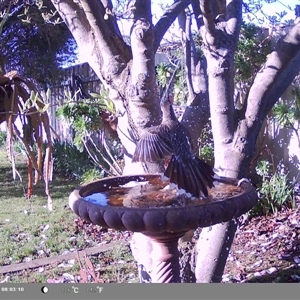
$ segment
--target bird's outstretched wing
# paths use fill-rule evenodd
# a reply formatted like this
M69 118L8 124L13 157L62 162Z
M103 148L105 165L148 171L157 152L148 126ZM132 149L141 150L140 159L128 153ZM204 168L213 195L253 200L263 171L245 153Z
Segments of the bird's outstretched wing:
M174 152L171 142L167 135L167 129L162 123L161 125L152 127L149 128L146 133L144 133L139 141L137 142L136 149L133 155L132 162L157 162L163 160L167 157L171 156Z

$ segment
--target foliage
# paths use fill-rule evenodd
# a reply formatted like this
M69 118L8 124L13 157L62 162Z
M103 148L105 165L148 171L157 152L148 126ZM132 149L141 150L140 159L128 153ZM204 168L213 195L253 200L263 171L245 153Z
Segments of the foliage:
M211 165L213 165L214 157L214 151L212 146L208 145L205 144L200 150L201 155L201 159L202 159Z
M195 50L197 54L198 57L203 57L204 53L203 52L203 46L204 48L203 40L201 36L200 32L197 32L197 31L193 33L193 40L195 44Z
M292 20L287 20L283 23L282 20L287 14L286 10L290 11L294 11L290 4L289 6L289 1L282 2L284 1L270 0L252 0L250 1L243 1L243 5L244 11L249 22L253 22L257 23L261 25L268 23L273 25L273 26L281 24L289 24L294 21ZM263 6L265 3L270 4L275 2L277 2L282 5L282 10L284 7L284 10L280 11L274 11L274 10L266 12L263 10Z
M281 174L277 171L274 173L271 172L271 164L267 161L260 161L257 165L256 170L258 175L262 176L262 181L258 188L259 201L257 205L253 208L250 214L264 214L266 215L270 213L275 214L284 207L294 208L294 183L290 182L287 176L289 174Z
M177 105L183 104L186 102L187 92L185 77L185 73L183 69L184 68L179 68L175 76L174 85L172 91L174 102L174 103L179 104ZM168 83L175 68L174 64L168 63L161 63L156 66L156 76L158 85L161 91L161 96Z
M294 123L298 121L299 123L300 119L300 88L295 86L291 92L291 95L294 96L294 101L291 102L293 103L286 103L280 102L275 105L273 109L273 112L275 120L283 127L290 127L292 128Z
M212 131L211 124L209 121L204 127L198 140L199 154L200 157L210 165L214 165L214 149Z
M180 68L177 73L176 77L177 77L174 83L174 103L178 104L179 105L185 104L187 100L187 95L186 77L185 72L183 68Z
M80 179L84 174L90 170L95 168L95 165L89 156L86 150L84 148L81 152L74 144L72 144L66 141L60 141L55 139L53 143L53 160L54 174L59 175L57 176L62 176L75 179Z
M0 75L0 124L5 121L7 125L6 133L7 137L6 144L7 156L12 165L13 177L15 180L17 176L22 179L15 165L14 144L15 140L21 141L27 157L28 173L28 183L27 196L29 199L32 195L33 185L43 178L45 182L45 192L48 197L48 206L51 211L52 207L52 202L49 190L49 182L52 178L52 151L51 134L48 114L46 113L47 106L37 91L36 86L29 80L21 76L15 71L4 75ZM45 154L43 144L44 140L48 141ZM17 125L17 120L21 122L21 126Z
M267 56L271 51L271 45L270 38L266 37L263 41L260 35L261 28L251 23L243 23L241 28L240 37L235 54L235 64L236 74L235 78L236 82L246 84L247 86L251 84L255 76L261 67L265 60Z
M85 172L81 177L81 184L83 184L91 182L103 178L104 174L104 172L100 172L96 167Z
M13 149L15 153L20 154L26 157L27 156L26 154L26 150L23 144L20 140L15 140L13 145ZM36 150L36 149L35 145L33 145L34 149L35 152Z
M5 144L5 140L6 142L7 135L5 131L0 131L0 148L4 146Z
M66 93L67 98L63 105L58 108L56 113L59 118L69 122L72 127L75 131L75 136L74 143L78 148L82 149L84 145L83 141L84 137L90 133L99 130L103 127L103 120L99 117L104 110L112 114L115 114L115 110L113 102L109 99L106 91L102 89L100 94L94 93L90 93L90 98L82 99L75 101L74 100L70 93Z
M73 62L75 57L74 53L75 43L73 38L66 26L61 20L52 3L50 0L36 1L23 1L18 0L12 1L8 4L1 2L0 7L0 19L2 27L0 38L1 57L0 64L2 68L2 72L7 71L16 70L20 74L34 80L45 87L49 83L57 80L60 73L60 68L62 64Z
M159 87L160 86L163 88L165 88L172 73L172 69L173 69L171 65L166 63L161 63L156 66L156 76Z
M102 282L100 278L100 274L99 270L97 274L96 275L95 268L87 255L85 251L84 254L83 260L81 260L79 255L78 252L79 251L76 251L75 256L80 267L80 278L81 278L80 282L83 283L88 283L89 281L89 277L91 277L93 278L93 282L98 283Z
M281 101L276 104L273 109L273 116L275 120L282 128L286 128L291 129L293 130L298 140L298 144L300 148L300 139L298 131L299 131L300 125L300 88L296 86L295 85L292 91L291 90L291 95L294 96L294 101L289 101L285 102Z
M76 99L79 92L79 89L72 98L71 93L66 93L67 99L62 106L57 109L57 116L62 119L68 122L75 132L74 144L78 149L82 150L85 148L91 158L97 166L108 174L113 175L120 175L122 172L122 167L118 161L119 151L121 145L119 140L106 134L106 126L108 122L114 121L116 112L113 102L109 99L107 91L102 88L100 94L94 93L88 93L89 98Z

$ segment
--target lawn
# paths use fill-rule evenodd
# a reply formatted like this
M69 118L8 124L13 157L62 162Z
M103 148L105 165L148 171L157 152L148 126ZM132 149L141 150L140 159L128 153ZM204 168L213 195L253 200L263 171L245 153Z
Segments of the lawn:
M80 183L73 180L56 176L51 184L50 190L53 201L53 211L49 212L47 208L47 199L44 192L43 182L38 183L34 188L34 196L30 199L26 199L24 193L26 186L26 166L24 157L19 155L17 159L17 166L23 178L23 184L18 180L14 181L12 177L12 171L3 149L0 153L0 235L1 244L0 259L0 267L9 265L22 263L46 257L52 257L92 247L98 244L107 244L114 240L124 240L124 244L102 253L93 255L90 258L97 272L101 272L101 281L106 282L122 282L130 280L135 281L136 275L136 268L127 243L128 234L104 229L87 223L79 219L71 210L68 205L68 195ZM57 265L47 265L32 269L27 269L12 273L0 274L0 281L15 282L45 282L49 280L59 280L68 273L71 277L79 274L80 269L76 259Z

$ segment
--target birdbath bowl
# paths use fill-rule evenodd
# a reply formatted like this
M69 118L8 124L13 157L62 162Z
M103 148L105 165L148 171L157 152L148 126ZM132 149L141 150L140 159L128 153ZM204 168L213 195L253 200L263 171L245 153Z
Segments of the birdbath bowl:
M216 179L214 188L210 189L208 198L191 199L184 194L177 195L175 189L167 188L169 181L162 181L161 175L155 174L123 176L106 178L77 187L69 196L69 204L71 208L78 216L91 223L107 228L123 231L139 232L151 238L153 248L151 253L144 253L151 256L153 264L151 275L151 282L180 282L180 275L178 241L187 231L201 227L207 227L219 223L226 222L245 213L257 203L257 194L253 186L245 180L238 186L238 180L228 178Z

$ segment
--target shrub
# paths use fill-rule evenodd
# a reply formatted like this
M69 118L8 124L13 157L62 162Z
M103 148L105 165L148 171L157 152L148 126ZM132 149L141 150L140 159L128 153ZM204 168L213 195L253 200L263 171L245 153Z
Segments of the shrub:
M96 167L85 172L81 177L81 184L89 183L90 182L100 179L104 177L104 171L100 172Z
M256 168L257 173L262 179L261 183L258 186L258 190L259 200L257 204L253 209L250 214L255 215L260 214L258 215L264 214L266 215L270 213L275 214L279 211L284 207L294 208L294 183L289 180L287 176L289 174L281 174L277 171L272 174L271 169L271 164L267 161L260 161Z
M7 135L5 131L0 131L0 147L6 146L5 145L6 141L6 137Z
M201 135L198 140L199 154L200 157L206 162L212 166L214 165L214 153L213 138L212 133L211 124L209 121L204 127L202 131Z
M53 153L54 173L71 178L80 179L83 174L90 170L96 168L93 162L90 158L86 150L84 148L81 152L75 145L65 141L61 142L62 141L55 140L53 143Z

